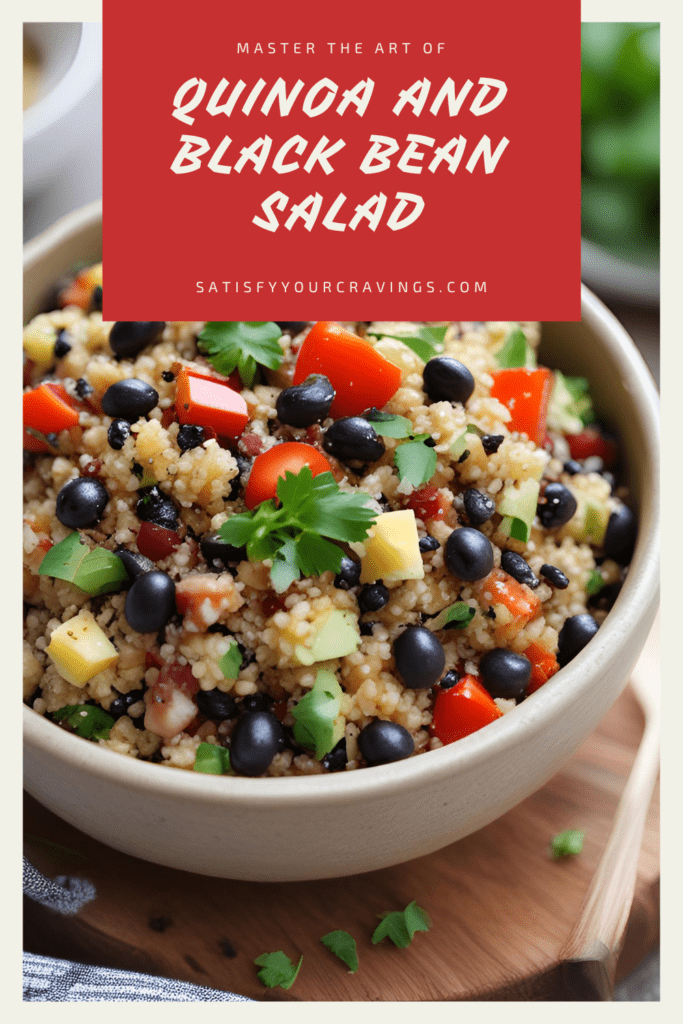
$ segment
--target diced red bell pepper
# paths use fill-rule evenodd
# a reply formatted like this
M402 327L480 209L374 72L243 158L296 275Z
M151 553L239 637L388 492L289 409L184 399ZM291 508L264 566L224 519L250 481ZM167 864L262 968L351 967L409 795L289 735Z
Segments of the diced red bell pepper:
M306 337L298 355L293 380L294 385L301 384L310 374L323 374L329 379L336 393L329 413L335 418L354 416L373 406L381 410L397 391L401 383L401 370L377 352L371 344L341 327L337 322L321 321L314 325Z
M413 510L416 517L425 522L432 520L439 520L443 518L445 511L443 500L439 494L438 489L434 487L425 487L413 493L407 500L406 507Z
M63 385L49 382L42 384L23 395L23 418L24 428L31 428L43 434L56 433L77 426L79 419L79 413L73 406ZM48 447L39 439L24 430L24 448L30 451L48 451Z
M445 690L438 690L432 714L431 734L435 736L444 744L450 744L476 731L503 715L488 692L481 683L478 677L466 674L455 686Z
M560 669L556 656L548 651L539 644L534 642L523 651L524 655L531 662L532 668L531 678L527 690L527 694L531 694L541 687L551 677Z
M616 444L601 433L599 429L589 426L581 433L574 435L567 435L566 438L572 459L582 460L592 457L600 457L603 461L605 468L609 469L615 464L618 452Z
M213 428L218 435L232 438L236 438L241 434L249 419L248 409L245 401L239 393L227 385L207 376L199 375L183 367L178 374L176 393L176 407L179 423Z
M537 369L514 368L503 369L492 374L494 381L491 391L491 397L498 399L510 412L512 417L507 425L510 430L523 433L538 446L543 446L546 436L546 422L548 405L553 385L552 373L549 369L541 367Z
M159 561L169 556L181 544L181 539L176 532L147 521L142 521L137 538L137 545L139 553L155 562Z

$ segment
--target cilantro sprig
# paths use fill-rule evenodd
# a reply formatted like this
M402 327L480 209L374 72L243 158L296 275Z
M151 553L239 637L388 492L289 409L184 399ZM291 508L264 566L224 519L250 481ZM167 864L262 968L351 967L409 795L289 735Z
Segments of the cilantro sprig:
M323 936L320 941L333 953L349 967L349 973L353 974L358 971L359 964L356 941L349 933L343 930L335 930Z
M248 558L255 562L272 559L271 580L276 592L281 593L302 576L317 576L328 570L338 573L341 567L342 549L332 541L348 542L361 541L366 537L377 515L367 507L368 496L362 492L350 493L341 491L329 471L313 477L309 467L305 466L296 474L288 472L278 480L277 493L279 508L273 499L261 503L251 512L232 515L220 529L220 535L226 543L239 547L246 546Z
M411 349L425 362L443 351L443 345L448 325L422 325L414 323L388 322L378 322L370 325L366 333L377 338L390 337L400 341Z
M410 944L416 931L428 931L431 926L431 920L425 911L417 905L416 901L412 901L403 911L387 912L381 915L382 919L372 936L371 942L375 945L387 937L399 948L405 948Z
M66 720L68 725L80 736L86 739L97 740L101 739L105 740L109 738L110 730L115 723L115 719L99 707L94 705L67 705L53 712L54 719L58 721Z
M258 973L259 980L267 987L271 988L278 986L284 989L291 988L299 972L303 959L303 955L295 966L283 951L262 954L254 960L254 964L262 968Z
M283 358L283 353L278 342L282 332L275 322L207 322L203 330L198 337L198 346L216 370L227 376L237 368L244 386L252 387L259 364L273 370L280 368Z

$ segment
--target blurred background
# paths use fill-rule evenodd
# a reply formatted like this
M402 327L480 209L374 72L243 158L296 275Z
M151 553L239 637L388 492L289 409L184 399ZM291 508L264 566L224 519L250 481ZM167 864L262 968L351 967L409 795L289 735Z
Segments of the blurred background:
M592 23L582 25L582 279L613 311L637 344L659 384L659 30L658 24ZM24 241L28 241L64 215L102 196L102 136L101 113L102 25L93 23L24 23ZM617 991L616 998L622 1001L659 1000L659 952L655 952Z

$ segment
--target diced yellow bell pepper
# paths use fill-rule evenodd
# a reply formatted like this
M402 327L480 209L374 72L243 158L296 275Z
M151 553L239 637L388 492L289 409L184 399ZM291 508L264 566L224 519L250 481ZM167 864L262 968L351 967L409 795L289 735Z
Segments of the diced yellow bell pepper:
M119 655L116 649L97 623L89 611L83 611L61 625L52 633L50 643L46 650L60 675L73 685L82 687L94 676L111 665L118 659Z
M361 562L361 583L370 583L380 579L386 583L414 579L422 579L424 575L424 567L419 547L419 542L414 511L409 509L384 513L378 516L368 538L364 543L366 553Z

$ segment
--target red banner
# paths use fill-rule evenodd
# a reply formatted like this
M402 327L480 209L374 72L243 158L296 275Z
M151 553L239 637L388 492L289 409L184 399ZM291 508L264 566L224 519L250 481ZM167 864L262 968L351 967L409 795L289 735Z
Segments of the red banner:
M104 0L104 316L108 319L271 319L572 320L580 317L580 0L429 4L346 2L342 8L316 3L237 5L207 0L196 8L169 3Z

